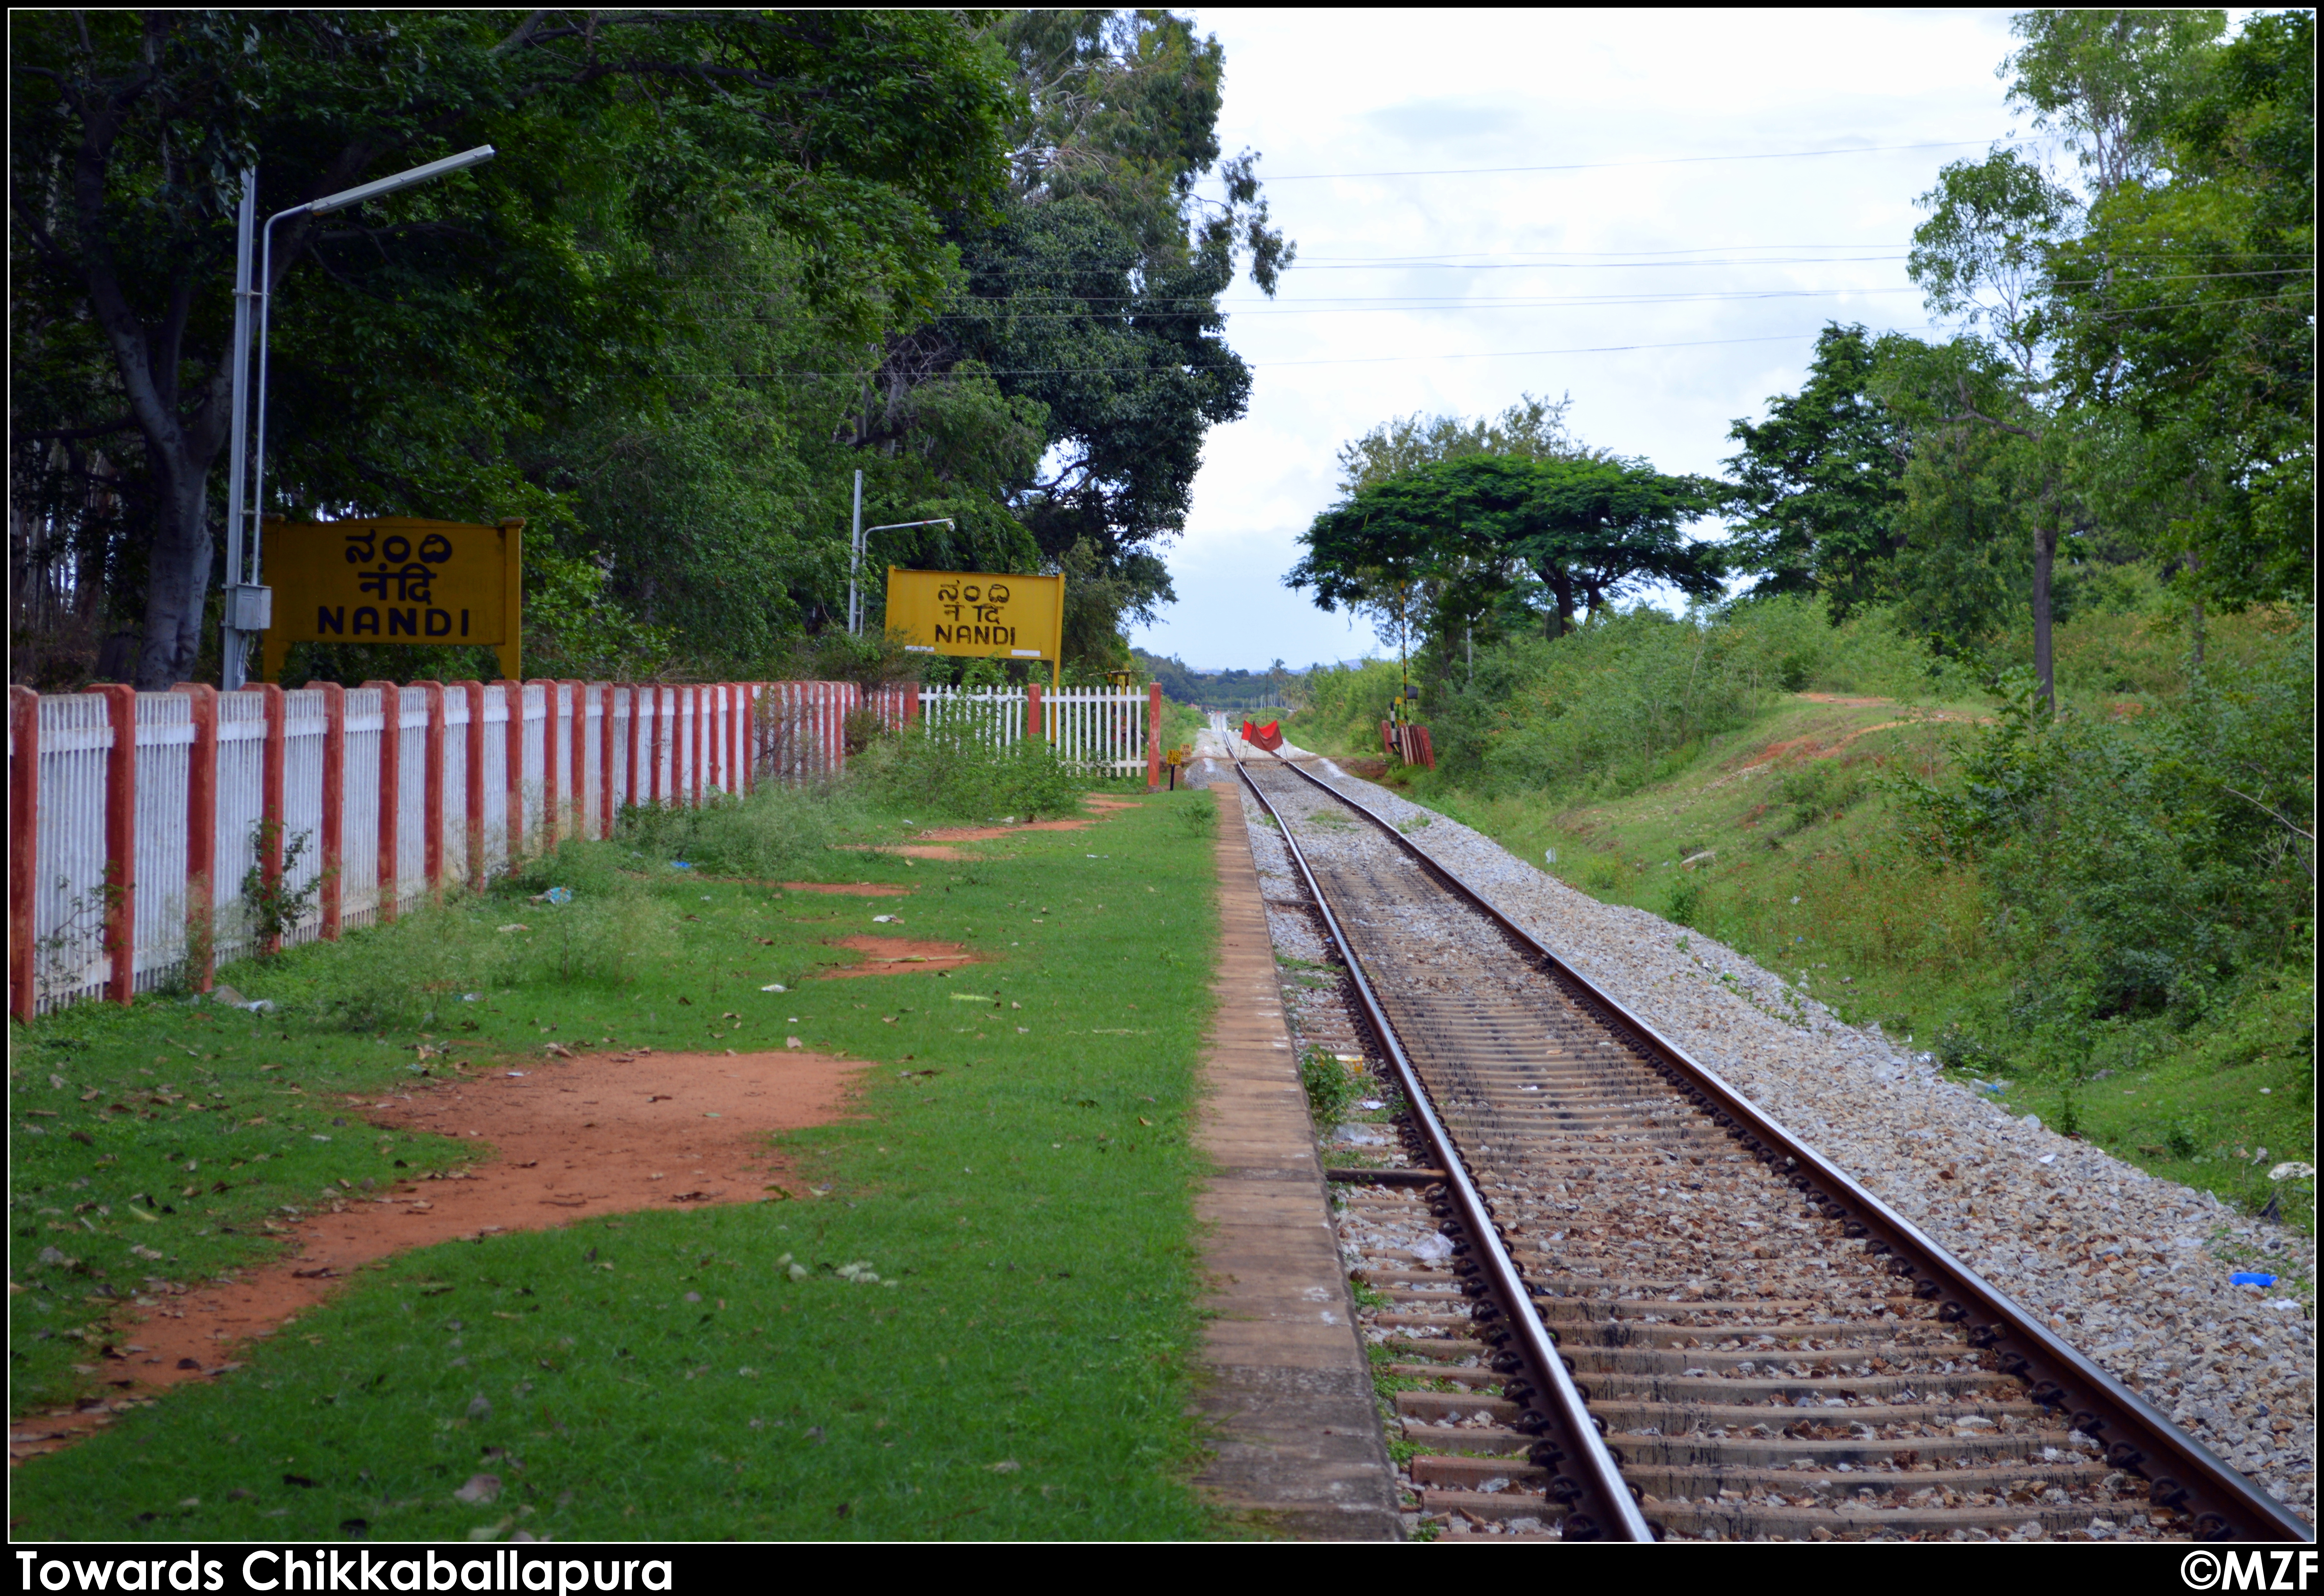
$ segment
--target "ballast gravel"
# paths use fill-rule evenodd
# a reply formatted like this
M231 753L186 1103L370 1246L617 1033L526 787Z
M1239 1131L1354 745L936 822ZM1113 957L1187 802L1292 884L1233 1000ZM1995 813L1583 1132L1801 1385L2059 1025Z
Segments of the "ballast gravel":
M2315 1244L2291 1230L2245 1216L2210 1195L2164 1180L2006 1111L1870 1028L1850 1028L1815 1000L1725 946L1639 909L1601 903L1549 876L1478 832L1319 760L1306 768L1380 816L1563 958L1923 1229L1928 1234L2312 1524L2315 1515L2315 1343L2310 1305L2229 1280L2234 1269L2257 1267L2312 1280ZM1270 921L1305 946L1283 951L1314 960L1323 951L1301 916L1270 913ZM1246 811L1263 870L1285 857L1250 805Z

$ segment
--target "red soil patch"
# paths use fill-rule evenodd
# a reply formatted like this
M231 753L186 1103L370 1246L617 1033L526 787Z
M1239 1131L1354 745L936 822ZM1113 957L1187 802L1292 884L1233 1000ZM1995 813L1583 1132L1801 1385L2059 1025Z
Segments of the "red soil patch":
M999 839L1026 832L1072 831L1097 825L1108 817L1108 812L1141 807L1139 801L1093 797L1084 800L1088 807L1099 812L1079 817L1067 817L1003 826L932 828L917 833L915 842L835 845L842 850L880 852L909 858L957 861L973 858L950 844Z
M822 979L879 975L930 973L984 962L958 943L867 935L832 939L828 945L862 952L869 956L862 963L835 966L819 971L813 978Z
M1099 824L1109 817L1109 812L1141 807L1135 801L1091 797L1084 801L1088 807L1100 813L1075 817L1065 817L1004 826L929 828L916 834L922 842L952 843L991 840L1026 832L1072 831Z
M229 1285L202 1285L126 1331L106 1374L126 1398L152 1398L179 1383L231 1370L238 1343L263 1336L327 1297L353 1272L401 1250L491 1233L557 1228L584 1218L650 1208L765 1200L775 1183L794 1197L807 1193L761 1143L764 1133L827 1122L843 1113L852 1077L869 1062L795 1050L738 1054L612 1054L528 1063L521 1079L504 1068L379 1099L350 1099L350 1109L375 1125L475 1139L485 1161L444 1176L406 1182L376 1195L349 1191L346 1202L287 1229L299 1246L296 1256L251 1271ZM26 1418L10 1432L11 1463L60 1449L109 1422L109 1413L97 1408Z

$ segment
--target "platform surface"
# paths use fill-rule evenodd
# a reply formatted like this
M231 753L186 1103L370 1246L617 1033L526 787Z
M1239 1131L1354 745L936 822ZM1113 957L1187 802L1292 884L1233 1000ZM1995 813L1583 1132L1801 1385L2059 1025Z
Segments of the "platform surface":
M1330 1214L1328 1196L1277 985L1278 975L1236 783L1213 784L1221 934L1213 989L1219 1002L1203 1066L1205 1098L1196 1139L1217 1169L1197 1203L1210 1285L1197 1407L1211 1426L1214 1455L1196 1481L1214 1500L1273 1532L1296 1539L1397 1539L1397 1490Z

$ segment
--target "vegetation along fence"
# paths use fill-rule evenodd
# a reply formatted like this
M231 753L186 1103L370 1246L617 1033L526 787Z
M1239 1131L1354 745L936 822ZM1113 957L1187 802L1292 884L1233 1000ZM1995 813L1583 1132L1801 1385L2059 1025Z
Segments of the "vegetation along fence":
M205 988L215 962L263 946L336 938L344 927L382 921L450 884L479 881L566 835L609 836L616 812L627 804L700 804L706 797L747 790L761 775L792 781L835 772L844 761L844 721L859 704L854 684L814 682L654 687L541 681L388 684L140 693L123 686L45 697L20 687L10 690L9 944L12 1012L21 1017L101 994L119 1001L175 978Z
M1049 689L1032 685L1021 687L961 688L908 687L881 690L873 703L884 724L896 724L923 715L930 726L950 724L982 731L986 739L1004 746L1029 736L1047 738L1065 761L1119 778L1133 778L1143 770L1151 785L1158 779L1158 745L1148 732L1161 721L1161 689L1157 684L1140 688L1081 687Z
M345 927L393 920L402 908L508 869L512 861L569 836L609 836L624 805L693 805L768 780L796 784L844 769L848 717L868 707L888 726L974 715L1002 743L1048 732L1069 759L1114 774L1158 776L1158 692L923 689L810 681L669 686L533 682L250 687L232 694L197 685L153 694L118 686L54 697L11 687L8 889L11 1011L21 1019L98 995L121 1002L173 979L207 990L215 964L242 953L339 936Z

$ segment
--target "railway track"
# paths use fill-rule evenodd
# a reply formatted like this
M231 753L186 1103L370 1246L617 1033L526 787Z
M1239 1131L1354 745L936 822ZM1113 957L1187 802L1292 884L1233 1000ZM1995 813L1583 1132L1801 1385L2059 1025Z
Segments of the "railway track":
M2140 1539L2310 1540L2308 1526L1499 913L1369 808L1286 760L1237 759L1237 775L1278 827L1405 1102L1398 1127L1414 1167L1342 1187L1342 1223L1398 1382L1397 1407L1424 1512L1562 1539L1962 1539L2030 1534Z

